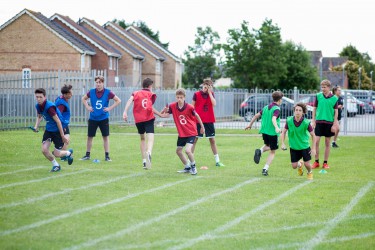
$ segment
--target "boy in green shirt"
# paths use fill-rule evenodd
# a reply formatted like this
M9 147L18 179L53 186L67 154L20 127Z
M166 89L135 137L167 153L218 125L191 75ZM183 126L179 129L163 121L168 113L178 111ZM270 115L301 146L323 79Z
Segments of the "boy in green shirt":
M309 120L303 117L307 110L306 105L302 103L297 103L294 107L294 116L287 117L285 126L281 135L282 149L286 151L285 140L285 136L287 131L288 133L290 149L291 163L294 170L298 167L298 173L301 177L303 174L303 162L307 170L307 179L312 181L313 177L312 170L310 162L311 158L311 155L315 155L315 135L312 127ZM310 149L309 134L311 135L312 141L311 147ZM304 162L299 161L302 157L303 161Z
M244 130L250 129L255 121L261 116L261 126L260 133L262 133L264 144L260 149L255 150L254 158L254 162L259 165L260 158L262 153L270 150L270 153L268 157L265 165L263 169L262 168L262 173L264 176L268 176L268 170L270 165L275 157L275 153L278 148L278 136L281 131L280 126L280 106L282 102L283 93L279 91L274 91L272 95L273 102L265 107L253 117L249 125Z
M323 135L325 138L325 148L323 168L328 170L328 160L330 152L331 141L331 137L335 135L335 133L339 127L338 120L338 97L330 92L331 82L328 80L324 80L320 83L322 92L318 93L315 99L313 112L312 116L311 125L315 130L316 139L315 142L316 153L315 157L315 161L312 167L314 169L320 167L319 160L319 147L320 139Z

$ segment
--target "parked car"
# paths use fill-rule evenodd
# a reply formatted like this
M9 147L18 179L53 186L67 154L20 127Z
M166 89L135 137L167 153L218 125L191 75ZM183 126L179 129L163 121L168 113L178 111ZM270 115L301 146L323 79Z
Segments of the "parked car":
M271 103L272 102L272 98L271 94L266 94L268 95L252 95L242 102L239 111L239 115L244 118L245 121L251 121L251 120L255 114L259 112L263 107ZM283 100L281 105L280 106L281 111L280 114L280 118L284 119L289 116L293 115L294 100L291 99L283 96ZM309 120L312 116L312 107L308 105L308 112L306 116Z
M374 108L372 102L372 95L371 91L365 90L353 90L349 89L344 91L348 92L346 93L350 93L359 101L360 106L363 107L364 111L364 113L374 113ZM361 112L360 114L362 114Z

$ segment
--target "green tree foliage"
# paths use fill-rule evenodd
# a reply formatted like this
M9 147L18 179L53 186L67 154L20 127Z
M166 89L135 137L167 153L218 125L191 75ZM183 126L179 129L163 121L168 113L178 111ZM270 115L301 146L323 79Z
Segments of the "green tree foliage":
M371 57L367 54L369 53L361 53L356 47L352 45L347 45L349 46L344 47L340 53L339 54L340 56L344 56L348 57L348 59L352 61L361 67L367 72L367 76L370 77L370 72L375 70L375 65L371 61Z
M144 33L150 37L157 42L166 49L168 49L169 45L169 41L168 43L162 43L159 38L159 31L155 32L143 21L136 21L138 22L133 21L132 23L126 23L124 19L120 20L115 19L112 21L116 23L120 26L125 29L129 27L130 26L134 26L138 28Z
M278 88L283 89L289 89L297 85L301 89L314 89L318 88L319 80L317 70L311 63L311 56L301 45L297 45L290 41L288 41L283 44L283 52L285 59L285 64L287 67L287 74L283 77L281 77L279 83Z
M360 67L356 62L349 60L345 65L344 69L346 74L348 78L348 85L349 89L358 89L359 87L359 77L361 77L361 89L370 89L371 87L371 79L367 76L366 71L367 70L362 67L361 72L358 71ZM334 71L343 71L342 66L337 66L332 69Z
M196 32L194 46L188 46L188 49L184 53L185 58L182 60L185 66L185 70L183 76L183 82L184 86L189 87L193 87L198 88L201 83L202 83L203 79L208 77L215 78L220 76L216 61L216 57L218 57L220 52L220 45L218 42L220 38L217 32L213 31L211 27L198 27Z

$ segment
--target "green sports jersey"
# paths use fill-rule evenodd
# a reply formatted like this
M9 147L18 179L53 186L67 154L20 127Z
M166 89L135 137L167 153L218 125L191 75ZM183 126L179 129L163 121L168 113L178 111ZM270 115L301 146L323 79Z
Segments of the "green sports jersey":
M294 121L294 116L290 116L292 117L288 117L286 121L288 126L288 133L290 149L291 148L295 150L301 150L309 148L310 145L309 140L309 133L308 129L310 122L310 120L303 118L303 119L301 123L299 127L295 126Z
M318 93L316 97L318 102L318 106L316 108L316 120L319 121L324 121L333 122L334 120L334 108L339 98L335 95L330 96L332 97L326 98L322 92Z
M275 110L280 110L280 107L276 105L275 105L270 109L267 107L270 105L268 105L264 107L262 111L261 122L261 126L260 133L270 135L279 135L275 132L275 128L272 122L272 120L273 114ZM280 128L280 116L276 119L277 122L277 124Z

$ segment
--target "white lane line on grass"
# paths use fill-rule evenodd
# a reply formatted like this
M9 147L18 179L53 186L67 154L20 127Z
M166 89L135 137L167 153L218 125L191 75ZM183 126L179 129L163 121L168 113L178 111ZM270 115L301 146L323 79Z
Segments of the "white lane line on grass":
M84 170L81 170L64 174L56 173L50 173L54 175L53 176L37 179L35 179L27 181L13 183L7 184L0 186L0 189L17 186L29 184L33 183L40 182L52 179L61 178L67 176L72 175L89 171L91 170L86 169L82 169Z
M325 227L323 228L314 236L307 242L305 242L304 246L300 249L312 249L323 241L326 235L328 235L337 225L339 223L343 220L358 203L362 197L364 197L369 190L373 187L374 183L375 182L369 182L367 185L363 186L355 196L345 208L335 217L326 223Z
M363 239L374 236L375 234L375 232L369 232L367 233L366 233L355 235L339 237L332 238L330 239L322 240L321 243L335 243L348 241L353 240ZM264 248L257 248L253 250L261 250L280 249L288 249L293 248L304 247L306 243L304 242L295 242L293 243L284 244L274 245L268 246Z
M38 167L33 167L29 168L16 170L8 172L0 173L0 176L3 175L13 174L21 172L29 171L42 168L45 168L45 166L36 166Z
M23 232L24 231L39 227L53 222L71 217L75 215L81 214L92 210L102 208L114 204L145 194L150 193L164 189L179 184L189 181L197 179L203 177L198 177L192 178L182 180L175 182L170 183L154 188L144 191L132 194L127 195L116 199L111 200L107 202L94 205L89 207L78 209L68 213L63 214L44 220L27 225L18 228L2 231L0 232L0 236L3 236L15 233Z
M253 235L262 234L279 233L279 232L305 228L308 227L315 227L324 225L326 224L325 220L320 222L313 222L305 223L297 225L289 226L285 226L277 228L273 228L268 230L258 230L256 229L251 231L247 231L243 233L221 234L216 235L209 238L209 240L221 239L229 238L234 239L232 238L237 238L243 237L240 239L256 238L258 237ZM166 245L174 243L174 244L178 244L184 242L188 240L187 238L180 238L176 239L166 239L159 241L148 242L140 244L129 244L125 246L119 247L114 248L117 249L131 249L144 248L148 249L157 247L162 248L166 248L165 244ZM369 214L364 214L360 215L356 215L346 219L347 221L351 220L355 220L370 219L375 218L375 215ZM334 238L326 240L325 242L338 241L351 237L356 240L359 236L364 238L372 236L371 233L361 234L362 235L352 236L340 237L340 239ZM258 248L261 249L268 249L273 247L275 248L278 246L271 246L266 248ZM299 243L301 247L305 243ZM294 245L296 243L290 243Z
M168 249L181 249L191 247L201 241L203 241L209 239L214 236L227 230L260 211L276 203L282 199L288 196L307 185L313 182L310 181L306 181L292 188L275 198L264 203L253 209L241 216L234 219L219 227L196 238L190 239L179 245L174 246Z
M231 192L244 186L245 185L252 183L259 180L259 178L254 178L238 184L230 188L212 194L201 198L176 209L170 211L166 213L150 219L131 226L111 234L94 239L88 241L78 245L67 248L65 249L80 249L80 248L93 246L103 241L110 240L114 238L117 238L136 230L142 227L147 226L153 223L158 222L164 219L191 208L218 196Z
M52 197L69 193L70 192L80 190L84 190L89 188L101 186L109 184L113 182L119 181L127 178L136 177L143 175L143 173L141 174L136 174L126 175L114 178L111 178L110 180L94 183L88 185L82 186L75 188L71 188L65 189L61 191L49 193L46 194L41 196L32 198L28 198L22 201L9 203L7 204L0 205L0 209L14 207L19 205L23 205L28 204L46 199Z

